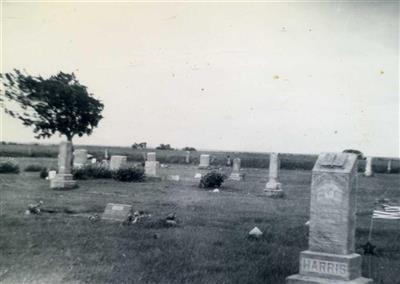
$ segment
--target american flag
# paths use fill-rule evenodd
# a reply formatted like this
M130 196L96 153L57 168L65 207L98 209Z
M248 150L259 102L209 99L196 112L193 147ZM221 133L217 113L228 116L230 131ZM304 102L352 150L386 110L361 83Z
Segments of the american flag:
M396 220L400 220L400 206L393 206L385 204L381 204L382 209L377 209L373 211L373 215L372 218L375 219L381 219Z

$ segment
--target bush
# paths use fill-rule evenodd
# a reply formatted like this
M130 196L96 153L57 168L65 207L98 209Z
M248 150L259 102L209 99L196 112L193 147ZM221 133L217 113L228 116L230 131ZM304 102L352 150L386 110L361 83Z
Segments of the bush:
M196 149L192 147L185 147L181 149L184 151L194 151L192 152L196 151Z
M122 168L112 172L112 178L118 181L127 182L134 182L143 181L145 177L144 173L144 169L141 167L131 167L127 168Z
M200 188L217 188L221 186L224 181L224 180L226 177L225 175L215 171L213 171L204 175L201 179L199 185Z
M74 169L72 170L73 178L77 180L92 179L108 179L112 177L112 172L108 167L96 165L88 165L80 168Z
M8 160L10 161L0 161L0 173L19 173L19 166L15 162Z
M26 172L39 172L43 170L44 168L46 171L46 168L40 165L35 164L31 164L31 165L26 166L24 170Z
M43 167L40 172L39 177L40 175L40 178L44 179L48 176L48 172L47 168Z
M156 147L156 149L161 150L174 150L171 146L170 144L160 144L160 145Z

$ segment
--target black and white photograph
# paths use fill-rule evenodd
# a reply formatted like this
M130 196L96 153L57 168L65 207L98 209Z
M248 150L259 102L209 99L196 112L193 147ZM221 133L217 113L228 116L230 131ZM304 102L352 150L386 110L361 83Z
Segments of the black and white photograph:
M334 0L304 1L218 0L158 0L139 1L117 0L0 0L0 284L353 284L400 284L400 104L399 87L400 1Z

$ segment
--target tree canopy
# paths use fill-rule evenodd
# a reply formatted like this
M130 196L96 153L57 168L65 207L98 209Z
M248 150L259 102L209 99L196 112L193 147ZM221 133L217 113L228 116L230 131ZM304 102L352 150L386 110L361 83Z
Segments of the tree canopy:
M1 79L4 86L4 98L0 98L4 105L6 113L22 121L25 126L34 126L35 138L45 138L50 137L58 132L61 135L65 135L70 142L76 134L80 137L86 134L90 135L103 117L101 114L104 106L100 101L93 97L93 94L88 93L86 86L80 84L73 73L70 74L61 72L46 79L40 76L30 76L16 69L13 72L1 74ZM5 104L4 99L9 101L9 104Z

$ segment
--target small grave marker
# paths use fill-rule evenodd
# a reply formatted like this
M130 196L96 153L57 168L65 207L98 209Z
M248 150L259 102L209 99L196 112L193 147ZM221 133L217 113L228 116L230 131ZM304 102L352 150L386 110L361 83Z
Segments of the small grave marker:
M105 220L118 221L122 222L126 220L130 215L132 210L132 206L130 205L124 204L120 204L108 203L102 216L102 219Z

